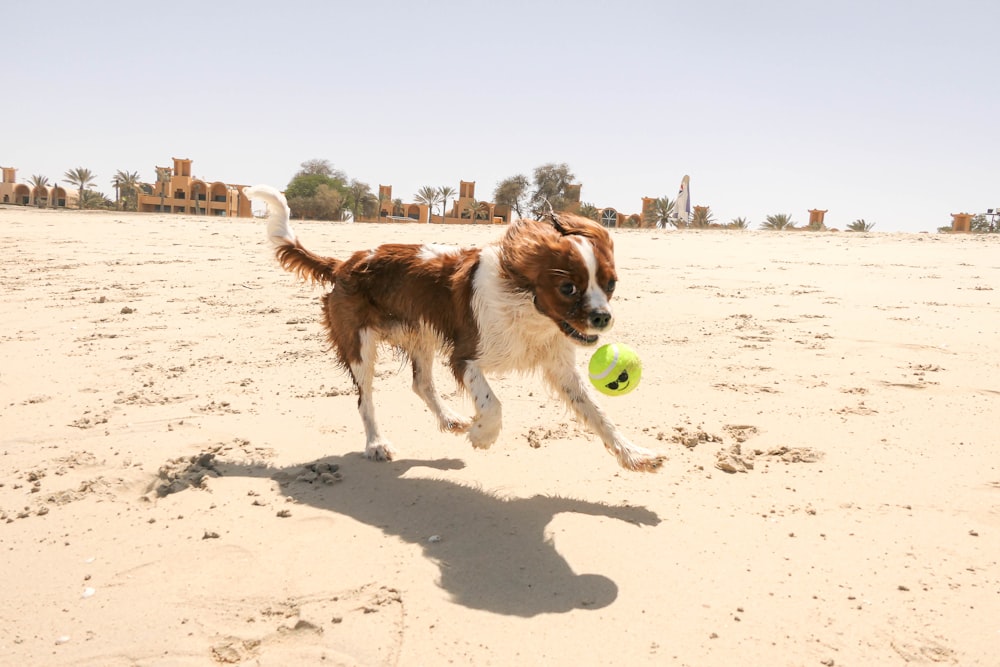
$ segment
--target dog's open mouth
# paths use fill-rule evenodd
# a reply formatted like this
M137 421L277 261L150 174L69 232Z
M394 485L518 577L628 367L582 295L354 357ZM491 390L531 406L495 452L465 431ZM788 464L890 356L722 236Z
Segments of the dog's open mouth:
M564 320L559 325L562 331L568 336L584 344L591 345L598 341L598 335L588 334L583 333L571 326L568 322Z

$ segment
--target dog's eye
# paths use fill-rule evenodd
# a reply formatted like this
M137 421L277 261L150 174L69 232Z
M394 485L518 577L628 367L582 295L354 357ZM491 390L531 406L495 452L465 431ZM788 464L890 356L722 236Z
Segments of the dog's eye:
M614 292L616 285L616 280L614 279L610 279L607 284L606 288L606 292L610 294Z
M565 296L569 297L575 295L577 292L577 287L572 283L568 282L562 284L559 289L561 293Z

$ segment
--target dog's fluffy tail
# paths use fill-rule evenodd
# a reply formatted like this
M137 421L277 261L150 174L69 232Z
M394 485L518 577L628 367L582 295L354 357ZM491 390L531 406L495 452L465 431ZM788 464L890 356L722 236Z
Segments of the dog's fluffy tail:
M289 222L291 214L285 195L275 188L267 185L256 185L256 186L244 188L243 193L248 199L264 202L267 206L267 234L272 243L276 245L294 244L297 240Z
M259 185L243 189L244 194L248 199L262 201L267 204L267 236L276 247L275 254L281 266L288 271L293 273L303 280L331 284L335 283L335 271L340 262L333 258L318 256L307 250L301 245L290 225L291 212L284 195L277 189L267 185Z

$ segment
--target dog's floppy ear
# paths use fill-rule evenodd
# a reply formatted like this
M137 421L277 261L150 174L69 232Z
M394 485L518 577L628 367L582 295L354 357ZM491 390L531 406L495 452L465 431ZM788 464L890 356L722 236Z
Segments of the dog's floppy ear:
M564 235L559 232L553 214L540 216L538 220L520 220L511 224L500 242L502 268L511 277L518 289L532 292L539 279L539 274L549 268L548 258L560 253Z
M559 216L554 209L551 203L548 199L543 197L542 200L547 210L542 211L539 217L540 221L546 221L550 223L556 231L565 236L567 232L566 232L560 220Z
M564 225L559 215L555 211L551 210L546 215L553 227L563 236L570 234L570 233Z
M582 236L595 239L605 239L610 241L607 230L599 224L588 218L570 213L557 213L553 211L545 216L556 232L563 236Z

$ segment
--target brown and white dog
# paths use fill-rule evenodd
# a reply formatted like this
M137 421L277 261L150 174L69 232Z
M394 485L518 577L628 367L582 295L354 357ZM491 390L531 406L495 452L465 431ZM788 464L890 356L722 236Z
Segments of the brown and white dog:
M443 432L466 433L474 448L489 448L501 431L501 404L485 378L488 373L539 371L547 383L599 437L624 469L654 472L664 461L662 454L630 444L596 402L594 391L575 365L576 347L593 345L614 324L609 302L617 282L611 237L603 227L584 217L561 213L540 221L521 220L511 223L500 240L481 249L425 244L386 244L342 260L316 255L303 247L289 225L290 211L284 196L272 187L260 185L243 190L248 198L268 204L267 231L281 266L302 278L331 287L322 299L323 321L330 344L357 387L359 409L366 433L365 455L372 460L392 460L397 453L380 431L375 418L372 388L378 346L385 343L405 353L413 365L413 389L435 415ZM444 354L459 386L466 390L474 402L475 414L470 421L459 416L443 403L432 380L432 365L437 352Z

